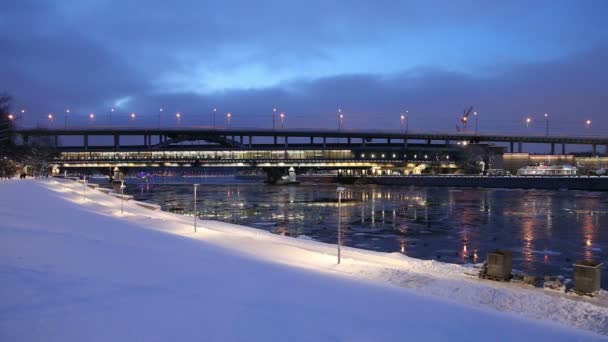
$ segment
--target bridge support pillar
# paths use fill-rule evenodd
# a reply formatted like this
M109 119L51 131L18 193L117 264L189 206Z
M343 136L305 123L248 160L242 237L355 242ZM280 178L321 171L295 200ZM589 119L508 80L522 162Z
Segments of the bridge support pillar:
M88 140L88 135L84 135L84 149L87 150L88 150L89 143Z
M518 152L521 153L523 152L522 142L518 142Z
M288 146L288 138L286 135L284 138L284 146L287 150Z
M314 143L314 137L310 137L310 144L313 145Z
M387 138L387 144L390 144L391 143L391 139L389 138Z
M562 155L565 155L566 153L566 145L564 142L562 145Z
M427 144L431 145L429 144L431 144L431 139L427 139Z
M407 149L408 145L408 139L403 139L403 145L404 149Z
M273 138L275 146L277 143L277 136L275 136Z
M326 142L327 138L325 137L323 137L323 148L326 148Z
M510 153L514 153L514 142L511 141L510 144L510 150L509 148Z
M243 136L240 136L240 144L243 145Z
M349 136L347 139L347 144L350 145L351 143L351 139Z
M362 140L362 146L365 147L366 145L366 138L364 138L360 139Z
M592 146L592 152L593 156L597 156L597 146L598 145L594 144Z
M252 144L253 138L252 136L249 136L249 148L252 148Z
M58 137L59 138L58 136L54 136L54 145L55 147L59 146L59 141Z
M451 141L446 139L445 142L446 147L449 146L450 142Z
M114 135L114 146L115 150L118 150L120 146L120 136L118 135Z
M144 146L147 147L148 147L148 136L146 135L143 136L144 140Z
M551 153L549 154L554 155L555 153L555 143L551 143Z

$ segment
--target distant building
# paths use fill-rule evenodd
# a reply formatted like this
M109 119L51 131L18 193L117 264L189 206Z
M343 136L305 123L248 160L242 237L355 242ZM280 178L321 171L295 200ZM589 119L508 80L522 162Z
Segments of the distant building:
M569 165L553 165L549 166L543 165L538 166L528 166L518 169L517 175L524 176L570 176L577 175L577 168L573 166Z

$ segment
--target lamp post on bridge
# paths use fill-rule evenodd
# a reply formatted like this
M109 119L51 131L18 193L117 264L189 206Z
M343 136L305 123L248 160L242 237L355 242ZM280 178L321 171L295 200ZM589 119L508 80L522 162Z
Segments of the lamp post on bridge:
M111 107L108 115L109 123L110 127L112 124L112 113L116 112L114 107Z
M586 128L589 129L591 125L591 120L586 120L585 125L586 123Z
M281 129L284 129L285 115L285 113L280 113L281 125Z
M531 118L529 117L527 117L525 121L526 125L526 128L529 128L531 122Z
M479 133L478 132L478 114L475 110L475 112L473 112L475 119L475 134Z
M549 114L547 113L544 114L546 125L546 129L545 132L547 137L549 134Z
M230 112L226 114L227 126L229 128L230 128L232 116L232 112L231 114Z
M214 129L216 126L216 114L217 108L214 107L212 111L212 125Z
M339 108L338 111L338 130L340 131L342 129L343 125L343 120L344 116L341 108Z
M89 123L92 127L94 124L95 119L95 115L94 113L90 113L89 116Z
M159 108L158 121L158 126L159 130L161 126L161 121L162 113L164 112L164 108L162 106Z
M277 111L276 107L271 111L273 111L272 116L272 129L275 130L275 123L276 111Z
M177 126L180 126L181 122L181 116L182 116L180 112L176 113Z
M68 116L70 112L70 108L66 109L64 116L64 129L67 129L68 121Z

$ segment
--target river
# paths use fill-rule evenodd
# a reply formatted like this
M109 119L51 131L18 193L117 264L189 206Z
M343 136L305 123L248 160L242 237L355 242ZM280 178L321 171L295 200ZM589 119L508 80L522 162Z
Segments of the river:
M514 253L513 267L532 275L562 275L572 278L572 263L578 260L599 260L608 265L608 193L603 192L422 187L364 185L347 187L342 205L343 245L384 252L400 252L412 257L455 263L475 263L485 261L486 253L497 249L511 249ZM164 210L191 215L193 200L193 183L201 183L198 192L198 209L200 218L240 224L266 230L278 234L295 237L305 235L315 240L336 244L338 211L336 185L326 184L304 184L289 186L275 186L253 181L242 181L229 177L163 179L172 184L153 183L148 186L135 179L128 179L126 191L138 200L160 204ZM602 288L608 288L608 274L602 280Z

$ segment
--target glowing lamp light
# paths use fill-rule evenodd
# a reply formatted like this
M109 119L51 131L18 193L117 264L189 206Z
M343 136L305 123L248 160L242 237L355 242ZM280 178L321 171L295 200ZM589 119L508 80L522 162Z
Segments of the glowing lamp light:
M130 116L133 120L134 119L136 118L136 113L131 113Z
M13 114L9 114L8 117L9 120L13 120L14 119L14 115Z
M176 117L179 118L181 117L181 113L176 113Z
M90 119L94 119L95 118L95 114L94 113L90 113L89 116Z
M53 119L53 115L52 114L48 114L48 119L51 120Z

